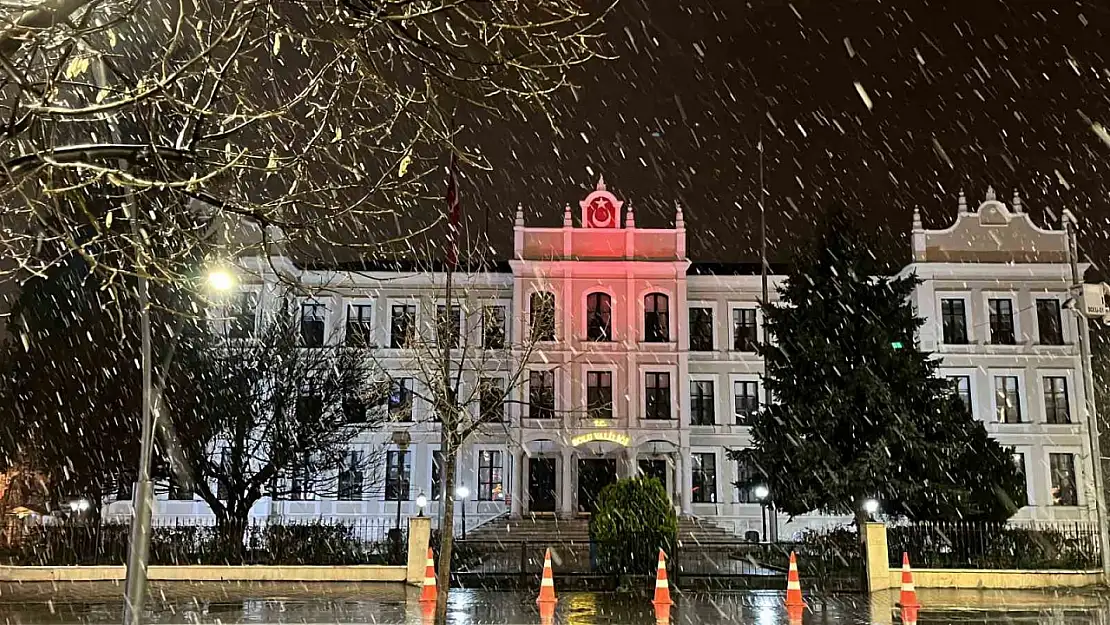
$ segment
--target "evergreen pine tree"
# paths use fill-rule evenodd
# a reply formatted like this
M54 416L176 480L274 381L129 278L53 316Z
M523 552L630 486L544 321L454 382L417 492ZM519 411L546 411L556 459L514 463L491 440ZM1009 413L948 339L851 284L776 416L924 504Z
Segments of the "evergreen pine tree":
M732 457L748 464L770 490L772 503L791 516L816 511L861 516L861 503L869 497L880 500L883 513L923 520L1008 519L1025 501L1024 478L1012 462L1012 453L994 441L953 392L948 381L937 376L940 360L916 348L915 336L924 321L915 314L910 298L919 281L915 276L877 277L866 245L843 213L836 213L813 251L800 261L779 290L780 302L763 307L769 343L761 347L766 369L764 382L773 399L752 423L753 448L731 452Z

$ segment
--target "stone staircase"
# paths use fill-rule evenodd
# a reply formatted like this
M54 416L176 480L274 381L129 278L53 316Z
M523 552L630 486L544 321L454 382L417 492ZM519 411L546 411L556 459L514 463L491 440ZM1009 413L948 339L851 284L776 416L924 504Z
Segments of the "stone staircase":
M585 544L589 542L589 522L587 518L562 519L547 515L540 515L513 520L506 515L493 519L474 529L467 532L467 539L474 541L542 543L547 542L556 544L567 543ZM707 543L718 544L736 544L745 542L742 538L734 535L707 520L684 516L679 518L678 531L680 544L695 545Z

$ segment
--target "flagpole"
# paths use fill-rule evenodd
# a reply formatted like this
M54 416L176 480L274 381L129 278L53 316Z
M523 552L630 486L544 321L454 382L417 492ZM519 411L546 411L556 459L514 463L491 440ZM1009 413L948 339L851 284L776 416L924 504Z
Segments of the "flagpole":
M766 232L766 218L764 200L764 167L762 135L762 124L760 127L758 148L759 154L759 198L758 202L760 214L761 265L761 276L762 300L765 304L769 298L768 277L767 243Z

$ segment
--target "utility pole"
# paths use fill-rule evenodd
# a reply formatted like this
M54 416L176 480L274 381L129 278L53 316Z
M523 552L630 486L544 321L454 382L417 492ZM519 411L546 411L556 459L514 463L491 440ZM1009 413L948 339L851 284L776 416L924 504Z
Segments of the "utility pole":
M1084 382L1084 414L1091 447L1096 508L1096 518L1099 530L1100 550L1104 583L1110 580L1110 529L1107 525L1106 508L1106 501L1103 483L1102 456L1100 447L1097 409L1095 404L1093 372L1091 358L1089 321L1085 304L1083 300L1083 279L1079 272L1077 234L1076 229L1077 221L1071 210L1065 210L1063 216L1067 240L1067 251L1071 274L1071 290L1074 297L1079 297L1076 308L1079 324L1079 340L1081 363Z

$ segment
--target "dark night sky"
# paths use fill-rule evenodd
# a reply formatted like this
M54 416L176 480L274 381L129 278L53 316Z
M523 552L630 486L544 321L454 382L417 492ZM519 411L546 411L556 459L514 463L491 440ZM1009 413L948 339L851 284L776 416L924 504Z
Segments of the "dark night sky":
M560 137L541 121L469 122L476 131L467 148L479 147L495 166L495 172L464 171L464 215L479 230L488 208L492 242L502 256L510 253L512 212L522 202L530 223L559 224L563 203L577 203L602 171L612 190L636 206L639 226L669 225L675 198L683 202L691 235L690 256L703 261L752 260L758 247L758 136L762 129L772 255L782 261L812 234L817 217L837 202L854 212L865 227L885 236L884 259L902 261L907 255L912 207L921 207L927 227L945 227L954 216L958 191L964 188L974 206L991 183L1007 203L1015 186L1038 223L1070 206L1085 222L1083 246L1097 263L1110 251L1110 146L1101 142L1078 112L1110 126L1110 4L1102 0L1062 1L1018 0L900 1L758 0L742 2L624 0L607 24L608 43L620 59L596 62L574 75L578 89L558 100ZM858 81L874 103L869 111L855 86Z

